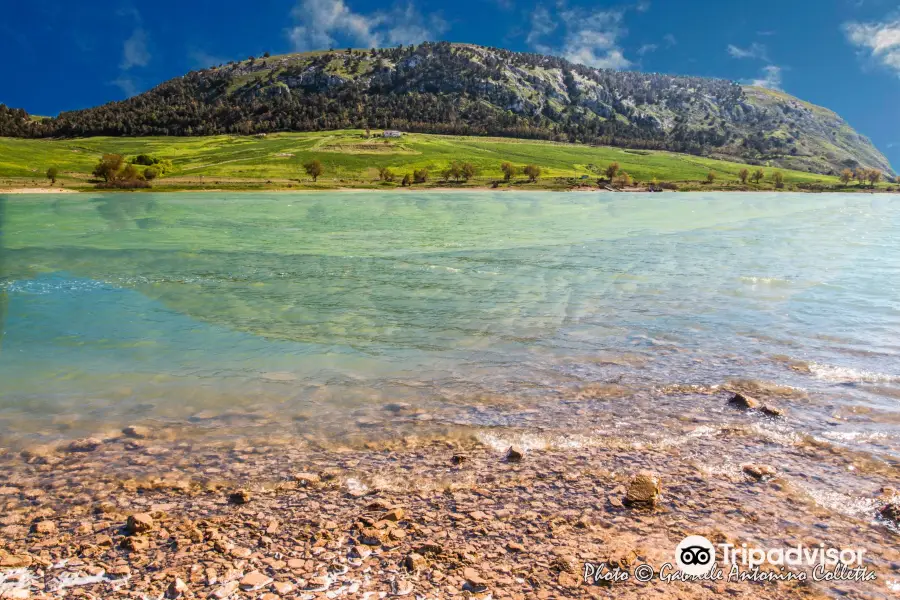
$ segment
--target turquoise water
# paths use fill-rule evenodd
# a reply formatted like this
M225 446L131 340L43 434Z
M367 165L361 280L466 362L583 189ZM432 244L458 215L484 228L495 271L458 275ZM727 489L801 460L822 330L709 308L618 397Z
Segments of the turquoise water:
M792 409L791 429L896 456L900 418L900 205L897 196L769 194L405 193L152 194L0 196L0 444L51 440L112 429L137 421L199 428L209 436L270 429L338 438L348 435L390 435L399 422L437 431L460 427L576 427L575 408L566 399L588 384L611 381L635 391L608 410L627 416L636 436L647 433L661 418L680 411L703 419L711 409L696 403L660 403L652 390L670 384L719 384L734 378L773 382L805 390L811 398ZM401 401L416 407L411 418L385 418L383 406Z

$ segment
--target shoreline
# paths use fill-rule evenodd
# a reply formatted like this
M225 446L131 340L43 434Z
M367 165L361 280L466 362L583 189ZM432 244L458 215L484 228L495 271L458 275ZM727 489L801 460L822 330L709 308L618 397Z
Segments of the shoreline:
M747 464L726 470L710 468L677 447L591 444L565 448L538 448L502 440L408 438L359 446L324 446L302 439L266 440L243 434L237 441L209 446L173 438L157 428L131 426L116 434L82 439L52 449L0 450L0 483L4 505L0 573L16 573L3 598L59 598L72 589L103 599L111 596L275 600L279 598L367 598L392 597L533 599L582 597L711 599L726 594L733 598L814 599L863 594L868 598L889 598L900 553L896 548L897 531L877 519L877 510L894 491L884 487L867 514L852 516L803 495L797 485L804 476L803 460L823 461L842 469L836 457L812 446L791 462L769 466L753 462L765 442L745 442L739 453ZM799 544L865 548L867 567L879 577L875 582L828 581L819 583L714 581L583 581L584 565L604 563L632 573L642 563L657 572L673 560L675 546L688 534L739 547L792 547Z
M714 193L745 194L863 194L898 195L900 192L881 189L813 190L797 189L773 190L733 189L723 188L666 190L655 192L642 188L632 188L613 191L594 187L573 187L569 188L539 187L534 188L473 186L474 187L400 187L390 188L352 187L319 188L311 187L261 189L248 187L244 188L152 188L132 190L126 189L18 188L0 188L0 195L54 194L96 194L119 193L241 193L351 193L463 193L486 192L496 193L537 192L570 193L570 192L614 194L656 193L671 194Z

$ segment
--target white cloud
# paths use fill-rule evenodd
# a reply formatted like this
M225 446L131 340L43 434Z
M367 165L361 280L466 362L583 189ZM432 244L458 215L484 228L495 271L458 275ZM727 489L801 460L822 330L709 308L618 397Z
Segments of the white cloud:
M900 75L900 20L886 22L866 23L850 22L844 24L843 28L848 41L860 48L860 52L872 60L880 63Z
M128 39L124 42L123 49L123 57L119 68L126 70L136 66L143 67L147 65L151 58L147 45L148 40L146 32L141 28L137 28Z
M768 65L762 69L760 78L744 82L749 85L767 88L777 90L781 90L782 80L782 67L772 65Z
M753 59L768 60L766 47L764 45L757 43L752 43L750 47L746 48L741 48L732 44L727 45L727 52L734 58L744 59L745 58Z
M673 34L669 33L670 34L666 34L663 38L664 41L668 47L672 47L678 44L676 37Z
M287 32L295 51L319 50L334 47L340 42L347 42L364 47L377 47L387 44L393 45L418 43L424 41L431 41L448 29L448 24L438 14L425 19L411 2L403 6L396 6L392 11L364 14L355 12L342 0L300 0L292 11L292 16L297 24Z
M136 81L126 75L122 75L109 83L120 88L127 97L135 96L138 92Z
M627 33L622 24L625 12L618 10L587 12L581 9L568 9L563 5L559 5L560 9L556 19L543 6L536 10L532 19L532 28L525 41L538 52L559 55L572 62L599 68L616 69L626 69L633 63L625 57L618 41ZM539 40L557 28L557 23L562 24L564 32L561 45L550 45Z

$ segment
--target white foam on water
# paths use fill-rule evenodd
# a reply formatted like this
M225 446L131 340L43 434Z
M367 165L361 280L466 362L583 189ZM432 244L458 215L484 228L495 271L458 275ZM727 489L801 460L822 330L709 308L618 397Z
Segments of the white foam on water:
M755 285L759 284L766 285L779 285L777 286L789 285L791 282L785 279L770 277L742 276L739 278L743 282Z
M2 571L0 571L0 597L4 597L9 593L18 590L30 590L32 583L37 581L34 575L29 569L23 568L19 568Z
M843 382L875 383L896 382L900 382L900 376L880 373L870 371L853 369L848 367L844 367L828 365L812 362L809 366L810 371L816 378L828 381Z
M862 517L874 515L881 503L875 499L856 497L829 490L817 490L800 484L801 489L818 505L838 513L851 517Z
M533 433L518 433L501 435L495 432L483 431L477 433L477 439L485 445L498 452L506 451L510 446L517 446L526 451L535 450L571 450L588 447L600 446L604 445L603 436L590 436L577 434L571 435L545 435Z

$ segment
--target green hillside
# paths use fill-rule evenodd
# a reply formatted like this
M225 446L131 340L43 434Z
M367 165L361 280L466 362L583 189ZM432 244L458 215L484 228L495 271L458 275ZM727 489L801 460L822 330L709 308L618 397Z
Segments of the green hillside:
M519 167L534 163L543 169L539 182L530 184L524 176L518 175L512 184L541 188L564 189L574 185L595 184L606 165L614 161L639 182L676 182L680 189L697 189L712 171L717 177L713 188L736 188L739 171L745 167L752 172L759 167L675 153L513 139L412 134L388 141L376 135L366 140L363 131L349 130L334 132L270 134L266 136L156 137L128 138L110 137L64 140L40 140L0 138L0 187L48 186L44 174L51 165L59 169L59 183L67 188L92 189L91 171L103 153L117 153L129 158L142 153L171 161L174 169L153 183L154 189L254 189L366 187L398 186L403 175L417 169L427 169L430 175L426 187L452 185L483 187L503 178L500 166L505 160ZM782 169L787 189L813 184L833 186L839 182L833 177ZM444 182L440 174L453 160L475 164L479 173L467 183ZM315 184L304 172L303 164L316 158L324 165L324 173ZM749 184L746 189L771 189L774 168L762 167L767 176L760 186ZM392 168L398 179L392 184L378 180L380 167Z

